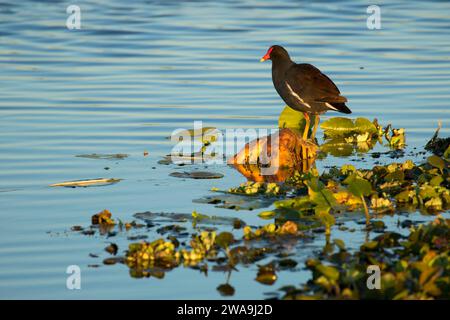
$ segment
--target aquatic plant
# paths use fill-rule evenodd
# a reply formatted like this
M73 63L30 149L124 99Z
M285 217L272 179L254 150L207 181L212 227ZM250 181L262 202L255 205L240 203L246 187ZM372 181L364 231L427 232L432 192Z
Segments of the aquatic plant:
M386 232L378 236L374 240L364 243L356 253L351 253L346 250L341 239L341 244L337 243L338 251L333 250L334 245L330 246L317 258L311 258L305 263L307 268L312 271L312 278L304 285L299 288L291 287L282 288L285 293L282 299L431 299L450 299L450 258L449 254L450 220L439 217L435 221L411 229L409 236L405 237L393 232ZM370 266L377 266L380 270L380 281L379 288L372 289L368 287L369 276L367 271Z

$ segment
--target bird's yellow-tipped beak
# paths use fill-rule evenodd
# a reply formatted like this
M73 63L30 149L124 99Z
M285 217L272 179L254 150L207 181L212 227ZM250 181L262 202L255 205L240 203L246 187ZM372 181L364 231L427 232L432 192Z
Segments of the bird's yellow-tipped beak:
M270 55L273 49L271 46L267 52L260 60L260 62L263 62L271 58Z

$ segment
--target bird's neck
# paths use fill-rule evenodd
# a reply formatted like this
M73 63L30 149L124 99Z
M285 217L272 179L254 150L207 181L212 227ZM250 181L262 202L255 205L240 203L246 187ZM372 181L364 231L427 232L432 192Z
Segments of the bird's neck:
M284 76L286 72L291 66L295 64L290 58L286 58L284 59L277 59L272 61L272 77L275 81L281 77L285 77Z

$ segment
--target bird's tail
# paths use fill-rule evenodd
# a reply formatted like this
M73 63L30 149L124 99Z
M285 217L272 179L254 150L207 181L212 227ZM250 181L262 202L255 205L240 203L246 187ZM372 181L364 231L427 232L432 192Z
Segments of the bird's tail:
M347 114L351 114L352 112L346 105L345 103L341 102L335 102L333 103L329 103L334 107L333 109L339 112Z

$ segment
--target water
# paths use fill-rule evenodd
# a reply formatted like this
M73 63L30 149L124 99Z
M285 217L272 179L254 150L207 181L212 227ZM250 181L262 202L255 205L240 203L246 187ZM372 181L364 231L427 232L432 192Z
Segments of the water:
M2 220L0 234L0 298L221 298L215 288L226 281L226 274L212 272L206 277L197 271L180 268L167 273L164 280L130 278L126 266L88 268L88 264L99 263L108 255L102 251L109 241L117 242L122 250L128 242L123 234L109 240L99 236L89 237L66 231L73 225L88 225L92 214L106 208L117 218L129 221L134 213L148 210L189 213L194 209L205 214L237 216L253 224L261 223L254 212L219 209L207 204L194 204L191 200L210 194L211 187L229 188L246 180L230 167L218 165L208 168L226 175L222 180L185 181L167 176L177 168L156 164L162 156L170 152L172 144L167 138L176 128L192 128L193 120L202 120L204 125L220 128L274 128L283 105L272 86L269 63L257 62L271 44L285 45L295 60L314 64L330 76L348 99L355 116L378 118L381 123L406 128L408 148L422 147L431 136L440 119L443 123L442 136L449 134L450 67L449 2L382 1L382 30L367 30L366 23L368 2L334 1L310 4L284 0L267 2L247 1L131 1L78 1L82 15L82 30L65 29L67 1L19 1L5 0L0 3L0 214ZM282 272L273 288L254 282L256 266L232 274L230 282L236 289L235 298L264 298L264 292L273 291L285 284L298 284L306 279L308 272ZM68 189L47 187L50 183L99 177L125 179L117 184L105 187ZM82 290L66 290L66 267L74 263L82 268ZM123 160L97 160L74 157L89 153L126 153L130 156ZM323 244L323 237L312 243L299 245L300 262ZM332 235L357 244L364 240L363 234L345 235L336 230ZM329 158L318 166L346 163L348 159ZM89 258L89 253L101 254L99 259Z

